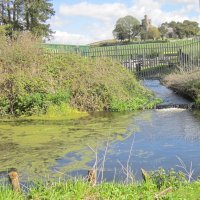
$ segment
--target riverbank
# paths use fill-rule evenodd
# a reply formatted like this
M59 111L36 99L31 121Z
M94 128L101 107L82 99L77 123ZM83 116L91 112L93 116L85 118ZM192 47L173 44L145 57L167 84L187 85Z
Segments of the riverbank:
M163 175L159 178L160 182L146 182L140 183L134 182L130 184L118 183L112 183L112 181L119 171L119 161L126 167L132 143L134 141L133 149L130 161L130 166L133 166L135 176L139 173L141 166L148 170L153 170L161 166L167 169L178 165L176 156L180 156L186 162L185 166L189 167L191 161L195 170L194 176L195 180L200 173L198 164L199 156L199 120L193 116L192 111L176 109L176 111L158 110L151 110L139 111L135 114L128 112L126 117L125 113L115 112L104 112L102 116L95 119L90 116L86 119L72 120L70 125L69 121L54 122L56 121L44 122L22 122L2 123L1 126L1 171L5 171L10 167L15 167L20 170L20 177L22 181L23 174L33 175L36 180L34 186L25 186L24 190L29 199L154 199L157 194L172 186L173 190L166 195L163 199L198 199L199 191L199 182L188 184L183 179L184 185L180 185L180 178L172 176ZM58 179L49 180L45 180L45 183L37 183L42 174L41 172L44 167L53 171L46 173L52 175L56 172L66 174L69 170L84 169L89 170L95 162L95 157L87 145L92 145L92 149L100 149L99 160L103 160L103 156L105 151L106 146L105 141L109 141L108 153L106 157L105 172L104 177L108 181L107 171L109 174L111 183L105 183L92 187L86 182L82 180L74 181L62 181ZM26 199L23 195L18 196L4 186L0 188L2 199ZM151 82L150 88L157 88L160 94L166 93L163 87ZM111 169L117 169L113 176ZM86 176L87 171L81 175ZM76 171L73 176L77 177ZM120 115L118 116L111 116L109 115Z
M188 98L192 100L196 103L197 106L200 106L200 71L196 70L198 71L186 72L179 72L171 74L168 75L164 77L162 81L164 84L165 85L173 90L177 93Z
M36 116L42 116L42 118L68 117L75 112L112 111L129 111L148 108L152 108L159 100L154 98L153 94L142 86L136 79L135 76L123 68L120 63L104 58L94 59L82 57L78 55L69 53L61 54L47 53L45 49L41 48L41 44L39 40L30 35L22 34L15 40L10 40L4 36L0 36L2 43L0 47L1 56L0 63L0 116L34 116L33 118L37 118Z
M35 182L30 186L26 187L22 185L22 190L25 190L27 192L13 192L10 186L2 185L0 187L0 199L5 200L9 200L16 199L14 200L45 199L86 199L90 199L94 200L101 199L119 200L124 199L129 200L140 200L171 199L175 200L178 199L191 200L195 200L199 199L200 185L200 181L196 181L189 184L184 177L183 173L175 173L173 170L168 173L162 170L159 170L151 174L152 175L151 179L138 183L134 182L127 184L124 183L104 182L95 186L93 186L88 182L82 179L78 179L65 181L55 181L48 180L44 182Z

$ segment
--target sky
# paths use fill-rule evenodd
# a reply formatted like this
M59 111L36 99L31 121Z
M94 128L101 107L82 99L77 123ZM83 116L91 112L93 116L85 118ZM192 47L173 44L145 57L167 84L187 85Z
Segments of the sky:
M131 15L139 20L143 19L145 14L151 19L154 26L159 26L162 22L179 21L181 22L187 19L189 20L196 21L200 24L200 8L199 4L200 0L122 0L106 0L58 0L52 0L56 14L48 22L51 26L52 30L55 31L54 37L49 43L68 44L81 45L114 38L113 37L112 32L118 19L127 15Z

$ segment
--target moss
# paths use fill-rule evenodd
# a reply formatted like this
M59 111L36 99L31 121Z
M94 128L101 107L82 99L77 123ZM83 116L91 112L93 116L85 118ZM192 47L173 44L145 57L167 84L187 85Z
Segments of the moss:
M60 105L54 105L56 104L51 105L47 108L46 113L42 115L22 116L19 118L23 119L32 120L53 120L60 121L58 120L76 119L81 117L85 117L89 115L87 112L76 110L78 109L72 108L67 104L65 103L61 103Z
M53 169L58 167L58 170L66 173L70 171L79 169L86 170L89 168L91 161L93 164L94 158L94 153L89 149L88 144L94 148L98 145L99 151L105 145L105 141L123 141L133 133L136 129L135 125L131 125L127 132L126 128L136 113L113 113L109 112L107 113L95 113L81 118L77 118L72 120L46 119L37 120L20 118L14 119L0 119L0 137L1 135L0 147L2 156L0 168L0 171L5 171L10 167L16 167L22 176L21 179L27 174L38 177L47 173L51 173ZM59 159L64 159L64 165L59 164ZM53 176L57 176L58 174L55 170Z

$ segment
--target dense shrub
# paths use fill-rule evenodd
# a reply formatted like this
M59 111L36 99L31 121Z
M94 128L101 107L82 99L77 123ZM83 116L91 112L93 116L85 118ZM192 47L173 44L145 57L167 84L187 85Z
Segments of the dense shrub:
M24 115L43 114L47 112L49 106L65 104L82 111L121 110L132 110L144 108L149 104L149 98L153 96L137 82L134 76L127 71L118 63L105 58L93 59L86 58L73 54L52 54L48 53L43 49L39 40L28 34L24 34L19 36L14 40L8 39L1 35L1 41L3 41L0 45L0 114Z

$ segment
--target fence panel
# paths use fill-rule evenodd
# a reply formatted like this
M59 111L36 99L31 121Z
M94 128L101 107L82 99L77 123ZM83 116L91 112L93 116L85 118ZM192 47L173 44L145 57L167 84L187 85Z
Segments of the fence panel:
M173 69L177 68L184 71L190 71L196 69L200 69L200 38L194 38L186 40L174 42L160 43L136 44L111 46L101 47L79 46L71 45L59 45L45 44L44 46L48 53L56 54L63 53L71 52L79 54L86 57L96 58L97 57L106 57L121 62L122 65L129 70L137 74L139 77L144 78L160 77L164 73Z

